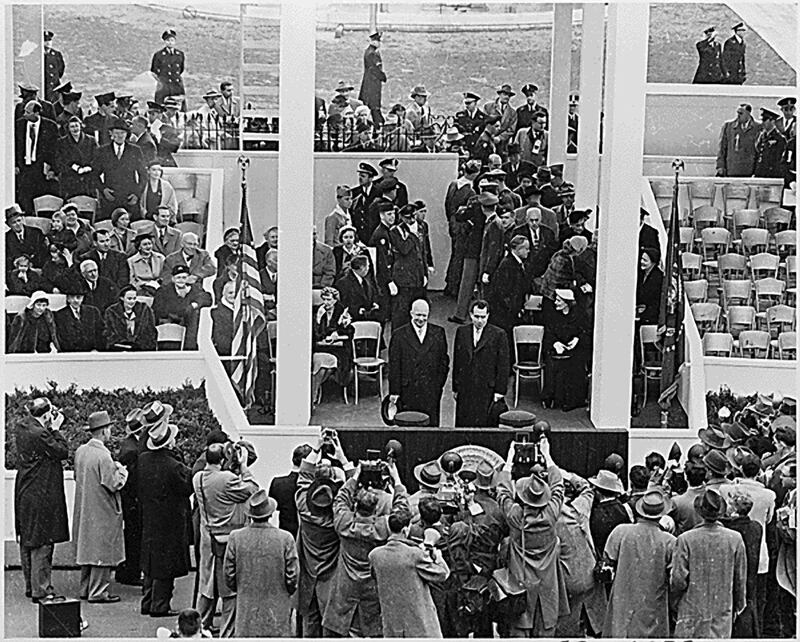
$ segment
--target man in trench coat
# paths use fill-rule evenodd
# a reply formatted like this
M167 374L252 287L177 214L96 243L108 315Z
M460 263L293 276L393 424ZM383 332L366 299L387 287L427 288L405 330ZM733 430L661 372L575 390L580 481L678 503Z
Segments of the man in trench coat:
M378 597L380 601L383 637L441 638L442 634L435 605L431 595L429 584L443 582L450 576L450 570L438 547L425 550L408 539L408 529L410 522L410 514L391 514L387 521L391 533L386 544L373 549L368 556L371 568L376 578Z
M80 596L93 603L111 603L120 601L120 597L109 593L111 570L125 558L123 530L123 517L120 491L127 480L127 469L113 460L110 452L105 445L111 435L112 422L106 410L91 413L86 427L92 438L75 451L74 468L76 486L73 516L73 538L76 543L76 563L81 566Z
M489 427L489 410L492 403L505 397L508 383L509 363L509 350L505 332L496 326L489 324L489 304L482 300L476 300L471 303L470 315L471 323L457 328L453 349L452 387L456 403L455 427Z
M382 83L387 82L387 77L382 67L382 58L379 50L382 38L382 32L374 32L369 37L369 43L364 53L364 71L358 99L370 108L373 123L377 127L381 127L384 121L381 108Z
M15 531L19 539L21 564L25 581L25 594L35 602L55 594L51 582L51 569L54 544L69 541L69 534L62 462L68 458L68 447L66 438L58 431L65 417L45 398L37 398L32 401L28 409L30 415L16 428L17 470L14 499L15 519Z
M123 514L125 559L117 568L115 576L117 583L138 586L142 586L140 557L141 547L141 522L138 495L138 455L144 447L142 436L142 420L143 412L140 407L129 412L126 418L127 436L120 440L117 460L127 468L128 478L120 493Z

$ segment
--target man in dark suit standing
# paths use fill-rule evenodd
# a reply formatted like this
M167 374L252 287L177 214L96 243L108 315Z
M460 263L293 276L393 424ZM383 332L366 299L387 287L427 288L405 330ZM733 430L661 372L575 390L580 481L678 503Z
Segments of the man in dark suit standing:
M409 309L413 301L425 297L425 287L427 283L426 268L424 261L421 239L410 229L416 214L414 208L404 208L400 210L404 214L398 224L391 229L389 234L393 255L392 281L396 287L397 291L392 304L392 328L393 332L409 322Z
M41 268L49 257L48 251L44 236L39 229L25 226L23 222L23 212L17 203L5 209L6 224L9 228L5 236L6 268L7 272L12 269L15 259L23 255L28 257L34 267Z
M100 220L108 219L115 208L122 207L134 216L138 214L139 195L143 192L147 176L141 150L136 144L126 142L130 127L122 120L116 117L110 128L112 142L99 148L97 156L96 168L99 179L99 187L102 198L102 214Z
M518 235L512 238L510 242L510 250L500 264L494 276L495 287L491 288L489 302L495 324L506 332L509 350L509 354L513 354L513 327L518 324L520 315L525 303L526 296L530 290L531 283L525 271L524 263L530 251L530 244L524 236Z
M138 488L138 456L145 446L142 436L144 410L137 408L128 413L125 419L127 434L119 443L118 461L128 469L128 478L120 493L122 505L124 528L125 560L116 568L115 579L117 583L136 586L142 586L140 562L141 556L141 519L139 513Z
M132 142L136 144L142 150L143 161L146 166L157 157L157 147L156 143L148 129L148 120L143 116L135 116L131 122Z
M509 189L514 190L520 185L520 177L524 175L529 176L533 176L536 172L536 166L532 163L521 159L521 149L519 144L510 142L507 149L509 160L502 165L502 169L506 174L504 183Z
M373 215L370 208L371 204L379 194L372 183L378 172L371 164L363 162L358 165L357 175L359 184L352 189L351 221L357 232L358 239L363 243L368 244L372 234L378 225L378 217Z
M108 279L120 288L130 283L130 270L126 255L110 247L110 231L100 228L92 233L94 247L82 255L79 260L90 259L97 263L100 276Z
M60 85L65 71L65 63L62 53L52 47L52 42L55 34L49 30L45 30L43 34L44 68L45 89L44 93L47 100L52 101L56 98L55 88Z
M645 222L645 217L649 216L649 212L643 208L640 208L639 248L640 250L645 247L656 248L660 248L659 236L657 230L653 227Z
M444 328L428 323L429 307L427 302L421 299L413 302L411 309L411 323L399 328L393 328L389 349L389 374L390 400L396 404L400 401L403 410L412 410L427 414L430 419L429 426L439 426L441 396L447 377L449 366L449 358Z
M578 139L579 117L578 111L579 99L578 94L572 93L569 97L567 132L567 154L576 154L578 150Z
M487 302L479 299L472 302L470 308L470 324L459 326L454 340L453 357L452 388L456 402L455 427L489 427L489 409L493 403L505 397L510 366L508 342L502 329L488 323L489 315L489 306Z
M294 449L292 456L292 469L288 475L274 477L270 484L268 495L277 501L279 514L279 528L290 533L296 538L298 530L298 518L295 498L300 465L305 457L311 452L312 448L309 444L302 444Z
M745 83L746 79L745 54L746 50L746 45L743 39L744 34L747 30L744 23L740 22L733 26L733 35L725 41L722 50L721 62L726 84L732 84L741 85Z
M500 210L499 214L494 212L486 221L482 242L479 266L482 288L486 290L494 286L494 275L506 251L506 235L513 225L514 221L513 212L509 210Z
M33 200L41 195L58 192L58 184L55 180L55 160L58 137L58 132L56 124L42 116L42 105L37 101L30 101L24 107L21 118L15 121L14 139L15 143L15 166L17 201L25 213L33 215L34 211Z
M100 351L104 350L106 346L104 322L99 310L93 306L84 304L84 287L75 279L70 282L70 286L66 292L67 305L54 313L54 317L60 350L64 352L79 352Z
M553 254L557 250L555 235L550 228L541 225L542 214L539 207L530 207L526 213L526 222L516 226L513 230L511 236L521 235L528 240L530 247L528 258L524 262L525 269L530 279L541 276L545 271Z
M364 72L358 98L370 109L372 120L376 127L381 127L384 121L381 109L382 85L387 81L387 77L382 67L382 58L379 50L381 43L382 33L377 31L369 35L369 44L364 53Z
M376 288L369 276L369 257L363 254L355 256L351 259L350 266L343 277L336 282L335 287L339 292L341 305L349 311L353 321L380 321L382 313L377 298Z
M695 44L699 57L697 69L693 79L693 84L716 84L724 82L724 75L721 64L722 46L716 34L715 27L712 26L704 30L704 38Z
M20 92L20 102L15 105L14 112L14 119L15 121L23 117L24 108L27 103L31 101L37 101L41 106L41 116L46 119L56 121L57 115L53 104L49 101L38 97L39 87L29 83L22 83L18 85Z
M483 131L485 122L487 117L477 104L481 97L473 92L463 92L465 109L455 113L455 126L464 137L463 145L465 149L472 149Z

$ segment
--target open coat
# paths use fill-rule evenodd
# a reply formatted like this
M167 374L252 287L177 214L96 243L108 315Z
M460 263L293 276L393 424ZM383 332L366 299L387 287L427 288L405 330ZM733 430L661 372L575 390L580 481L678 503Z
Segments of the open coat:
M104 443L95 438L76 449L74 462L76 487L73 517L73 538L77 544L76 561L77 565L114 566L125 559L122 505L120 491L127 477L121 473Z

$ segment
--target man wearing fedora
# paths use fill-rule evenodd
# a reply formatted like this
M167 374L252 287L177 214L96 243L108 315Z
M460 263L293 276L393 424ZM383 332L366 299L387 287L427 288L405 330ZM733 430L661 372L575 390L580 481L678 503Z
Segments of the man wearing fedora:
M125 559L116 569L115 579L118 583L135 586L141 586L141 522L138 495L138 455L146 447L143 438L143 419L144 411L140 408L135 408L126 415L126 436L120 440L117 459L128 471L127 481L120 491L122 506Z
M137 145L126 141L130 130L129 124L115 116L110 128L111 142L100 147L97 152L96 169L99 184L98 188L101 196L102 210L97 220L108 219L117 207L125 208L134 218L139 215L138 199L145 187L147 176L141 151Z
M120 491L127 481L128 473L124 465L114 461L106 445L111 435L112 422L107 411L92 412L85 428L91 435L90 440L76 449L74 462L75 480L75 500L73 514L73 538L76 543L76 562L81 568L80 595L91 603L112 603L120 601L120 597L109 593L111 571L125 558L123 530L123 516Z
M488 117L495 116L499 116L498 127L496 132L493 137L493 141L499 153L503 156L506 154L506 149L507 145L513 138L517 130L517 121L518 117L517 112L510 104L510 98L516 95L507 82L497 89L497 97L493 102L488 102L484 105L483 110Z
M414 131L418 133L429 127L433 122L433 118L428 100L430 95L427 91L423 84L413 88L410 95L411 101L407 106L406 115L407 119L413 124Z
M59 431L64 419L63 414L51 404L47 398L39 397L31 401L27 407L29 415L14 428L17 453L17 472L14 484L14 530L19 539L20 557L25 583L25 596L36 602L47 597L56 596L51 582L52 563L54 544L69 541L68 521L64 487L63 462L68 459L69 453L67 440Z
M633 510L620 499L625 492L621 481L617 475L610 471L601 469L595 476L589 478L588 482L594 487L595 499L590 518L590 530L595 546L598 558L602 557L606 542L612 531L620 524L629 524L634 521Z
M368 46L365 50L363 59L364 71L360 88L358 99L369 107L373 122L379 129L384 121L381 109L382 84L387 81L387 77L383 69L380 48L383 34L377 31L370 34Z
M262 637L293 637L291 623L292 597L298 586L299 566L297 552L292 534L275 527L269 520L277 507L277 502L260 488L248 500L245 511L250 523L243 528L231 531L224 559L224 576L227 588L235 593L236 605L235 631L237 637L255 638Z
M637 523L618 525L610 534L604 548L604 559L614 567L614 578L602 632L604 637L625 638L665 638L670 636L669 607L669 573L676 538L659 527L659 520L670 512L671 505L669 500L659 488L643 493L636 504Z
M189 498L193 491L190 468L183 463L175 451L175 442L178 432L178 426L167 422L172 412L172 406L156 400L144 408L143 419L147 433L146 449L138 456L138 491L142 521L142 570L144 574L141 614L153 617L174 617L178 613L170 608L175 579L187 575L190 569L189 548L190 540L187 526L190 518Z
M420 463L414 467L413 474L419 485L419 489L408 498L409 510L412 518L419 516L419 504L421 500L427 497L435 497L438 490L445 481L443 472L437 460Z
M8 230L5 237L6 269L7 273L13 266L15 259L23 255L28 257L34 267L41 268L48 259L49 254L43 233L38 228L25 226L23 218L25 214L18 204L15 203L5 209L5 219Z
M746 607L746 553L741 534L723 527L718 520L726 514L726 502L716 489L710 488L695 499L695 509L703 521L699 526L678 536L673 557L670 578L670 588L677 600L677 620L673 635L678 638L731 638L734 618Z

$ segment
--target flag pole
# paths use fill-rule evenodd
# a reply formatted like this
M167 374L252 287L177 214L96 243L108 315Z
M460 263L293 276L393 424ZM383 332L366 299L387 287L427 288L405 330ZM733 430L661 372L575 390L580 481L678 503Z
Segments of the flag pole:
M240 243L238 250L238 274L237 278L239 282L238 294L243 316L242 323L245 330L245 337L249 337L250 327L250 306L246 304L248 292L248 282L243 273L243 267L244 244ZM249 341L244 342L245 349L244 360L241 364L243 368L243 375L240 381L239 391L244 409L248 410L251 406L251 401L248 397L247 350ZM245 203L247 192L247 178L246 174L251 160L243 155L239 155L238 162L241 172L241 200ZM240 223L240 238L245 239L245 223L242 219Z

